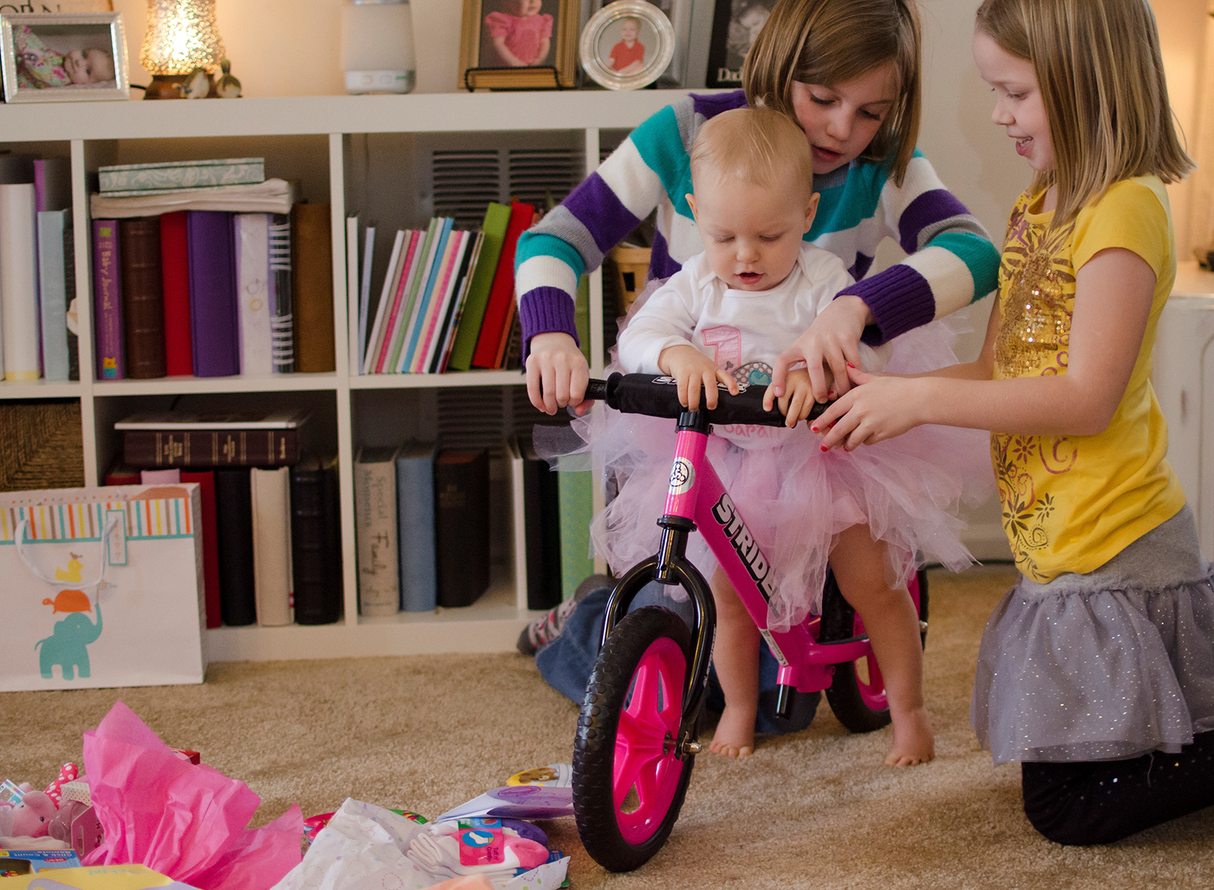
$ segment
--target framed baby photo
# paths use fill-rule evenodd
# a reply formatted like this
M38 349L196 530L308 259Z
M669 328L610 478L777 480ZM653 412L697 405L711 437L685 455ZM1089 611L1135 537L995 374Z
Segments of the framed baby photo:
M2 64L4 101L10 103L123 100L130 98L126 40L120 12L73 14L0 14L0 44L3 54Z
M691 54L691 35L692 17L694 8L707 2L707 8L710 14L715 0L646 0L652 5L658 8L672 24L674 36L674 48L670 66L658 77L657 86L679 88L688 85L688 59ZM583 10L583 31L592 16L614 0L582 0Z
M577 0L464 0L460 50L460 81L468 89L552 89L571 88L576 85L576 64L578 21Z
M747 53L770 14L777 0L716 0L709 51L706 85L710 87L741 87L741 68Z
M617 0L603 7L590 18L582 32L579 49L582 67L591 79L608 89L631 90L647 86L659 78L671 64L675 46L675 34L671 22L659 8L643 0Z

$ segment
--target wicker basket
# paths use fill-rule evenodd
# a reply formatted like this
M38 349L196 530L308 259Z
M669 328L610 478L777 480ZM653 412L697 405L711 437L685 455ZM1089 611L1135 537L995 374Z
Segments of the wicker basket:
M84 470L81 411L79 400L32 400L0 403L0 482L0 491L21 491L60 488L84 487Z
M616 313L620 316L625 315L646 282L651 256L651 248L627 246L617 246L608 253L606 265L610 273L611 289L615 299Z

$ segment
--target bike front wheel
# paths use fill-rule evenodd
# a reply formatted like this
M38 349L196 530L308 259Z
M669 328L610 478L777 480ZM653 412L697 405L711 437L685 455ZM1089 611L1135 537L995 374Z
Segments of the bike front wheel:
M684 622L670 610L648 606L627 614L613 630L598 656L580 713L573 762L573 799L578 832L588 853L602 866L613 872L631 871L649 860L665 843L682 807L695 755L679 756L679 737L689 662L690 634Z

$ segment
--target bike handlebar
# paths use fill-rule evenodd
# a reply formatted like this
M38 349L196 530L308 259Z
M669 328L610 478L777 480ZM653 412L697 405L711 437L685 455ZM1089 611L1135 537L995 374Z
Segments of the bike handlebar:
M613 408L624 413L642 414L657 417L678 418L687 410L679 401L676 379L663 375L614 373L607 380L590 379L585 398L605 401ZM750 386L735 396L723 389L719 390L717 407L711 410L701 409L713 424L747 424L771 426L784 426L785 418L775 406L770 412L763 409L764 386ZM826 404L815 404L810 413L810 419L815 418L825 410Z

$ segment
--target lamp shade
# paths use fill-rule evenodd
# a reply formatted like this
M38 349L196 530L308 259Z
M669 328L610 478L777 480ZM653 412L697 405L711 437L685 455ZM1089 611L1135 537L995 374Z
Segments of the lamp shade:
M186 75L198 66L215 70L226 55L216 24L215 13L215 0L148 0L147 28L140 54L140 62L147 71L154 75Z

